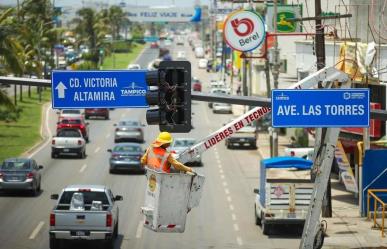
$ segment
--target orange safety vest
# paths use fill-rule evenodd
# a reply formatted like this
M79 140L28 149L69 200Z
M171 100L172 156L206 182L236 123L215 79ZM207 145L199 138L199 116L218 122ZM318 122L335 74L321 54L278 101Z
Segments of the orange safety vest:
M158 171L169 173L170 173L170 165L168 161L168 158L170 154L164 149L160 147L150 147L148 151L147 159L147 163L146 163L149 168L152 168Z

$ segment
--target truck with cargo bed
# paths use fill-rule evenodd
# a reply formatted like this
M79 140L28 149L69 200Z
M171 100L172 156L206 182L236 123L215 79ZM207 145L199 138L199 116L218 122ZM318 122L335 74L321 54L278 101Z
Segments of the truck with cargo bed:
M51 195L51 199L58 200L50 214L49 243L51 249L60 248L63 243L67 241L82 240L90 242L94 241L104 243L105 248L110 249L114 248L115 241L118 235L119 213L117 202L123 200L122 196L116 195L115 197L109 188L99 185L72 185L63 189L60 195L56 194Z
M273 226L278 225L304 225L314 185L311 180L310 171L313 162L302 158L294 157L276 157L262 160L261 159L260 170L260 189L253 189L256 195L254 212L256 225L261 225L263 234L269 235Z

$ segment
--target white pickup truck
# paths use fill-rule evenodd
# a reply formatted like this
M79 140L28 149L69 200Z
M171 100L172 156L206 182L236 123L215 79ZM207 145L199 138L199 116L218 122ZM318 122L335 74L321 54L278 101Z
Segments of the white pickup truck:
M71 185L62 190L61 195L55 194L51 195L51 199L58 200L50 215L49 243L51 249L59 248L63 242L73 240L85 240L90 241L103 242L106 249L113 249L115 241L118 235L119 208L115 202L123 200L122 196L112 194L111 190L104 186L96 185Z
M58 134L52 139L52 147L51 158L55 158L63 154L73 155L74 154L81 158L86 158L86 142L81 133L78 129L66 129L68 128L59 130Z

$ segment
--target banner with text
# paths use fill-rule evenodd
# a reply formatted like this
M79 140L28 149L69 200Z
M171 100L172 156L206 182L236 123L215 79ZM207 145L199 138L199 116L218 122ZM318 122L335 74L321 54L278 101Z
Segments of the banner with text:
M127 15L128 19L132 22L201 22L201 7L189 8L176 8L178 7L166 8L134 7L127 10Z

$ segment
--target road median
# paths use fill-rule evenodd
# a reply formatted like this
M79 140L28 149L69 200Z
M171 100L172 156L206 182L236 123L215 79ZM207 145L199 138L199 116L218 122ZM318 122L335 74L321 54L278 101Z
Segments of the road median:
M31 98L25 97L22 101L18 103L18 107L22 108L22 112L20 114L20 118L15 122L10 122L0 121L0 138L2 142L0 144L0 161L2 161L6 158L12 157L16 157L20 155L41 143L43 139L41 131L42 111L42 106L51 100L51 93L49 89L43 91L42 96L42 102L39 101L39 95L34 91L31 96Z

